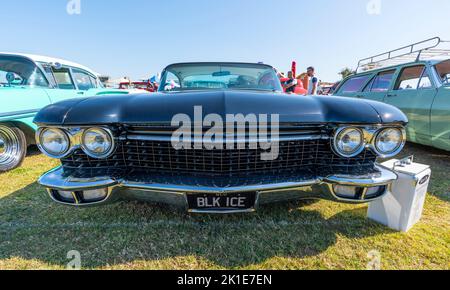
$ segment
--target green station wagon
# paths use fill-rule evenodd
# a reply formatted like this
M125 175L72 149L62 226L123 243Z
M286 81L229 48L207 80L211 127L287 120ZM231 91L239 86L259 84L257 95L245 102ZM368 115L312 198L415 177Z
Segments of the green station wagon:
M363 71L351 76L344 80L336 90L335 95L374 100L379 101L395 106L403 111L409 119L407 134L409 141L450 151L450 58L439 59L435 57L447 55L450 51L435 49L437 45L423 47L428 41L416 44L360 61L359 69L362 62L369 60L363 67ZM433 39L440 44L444 43L438 37ZM410 52L398 55L400 51L406 50ZM388 63L400 63L395 65L382 66ZM416 45L421 45L422 49L416 49ZM431 59L422 60L426 55ZM412 54L416 56L411 59ZM377 58L382 60L376 62Z
M103 88L97 74L88 68L75 63L63 60L40 56L10 53L0 53L0 173L19 167L26 155L28 146L35 144L35 135L36 125L32 122L37 112L42 108L53 103L72 98L108 94L127 94L129 91L109 90Z

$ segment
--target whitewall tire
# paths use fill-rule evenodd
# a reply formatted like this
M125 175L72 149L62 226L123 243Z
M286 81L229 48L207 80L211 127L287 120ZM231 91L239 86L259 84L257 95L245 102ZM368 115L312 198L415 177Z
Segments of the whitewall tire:
M14 126L4 124L0 124L0 172L5 172L16 168L20 166L24 159L27 153L27 144L25 134L21 130Z

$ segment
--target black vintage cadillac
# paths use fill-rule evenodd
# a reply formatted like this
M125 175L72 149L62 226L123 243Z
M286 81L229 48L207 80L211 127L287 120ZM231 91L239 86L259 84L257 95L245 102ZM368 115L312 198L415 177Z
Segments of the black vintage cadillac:
M39 127L37 141L40 150L49 156L61 160L61 165L42 176L38 182L48 189L51 198L61 204L81 207L104 204L119 200L136 200L173 204L198 213L227 213L255 211L260 205L281 201L315 198L352 203L371 202L385 195L397 177L394 172L377 164L377 158L390 158L401 152L405 144L405 127L408 121L404 114L392 106L372 101L326 96L299 96L284 93L273 67L263 64L229 63L182 63L168 66L163 72L159 92L154 94L102 96L64 101L50 105L38 113L34 121Z

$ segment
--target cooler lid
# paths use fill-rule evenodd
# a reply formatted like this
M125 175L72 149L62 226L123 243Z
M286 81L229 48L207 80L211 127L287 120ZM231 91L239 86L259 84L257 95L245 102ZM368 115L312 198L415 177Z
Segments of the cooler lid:
M422 164L417 163L405 164L400 165L400 160L394 159L383 163L380 165L391 170L401 173L413 176L415 176L431 168L429 167L431 166Z

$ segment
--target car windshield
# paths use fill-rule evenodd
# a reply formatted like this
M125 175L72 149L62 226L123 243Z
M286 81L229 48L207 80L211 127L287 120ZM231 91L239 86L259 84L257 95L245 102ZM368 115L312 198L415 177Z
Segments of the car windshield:
M436 65L436 70L438 73L444 85L449 86L450 86L450 60L447 60Z
M25 58L14 56L0 56L0 86L35 86L48 87L48 83L40 70L32 61Z
M273 91L282 92L282 87L274 69L269 66L261 64L233 64L225 63L203 64L182 64L169 66L165 71L162 78L161 85L159 90L165 92L196 90L246 90Z

